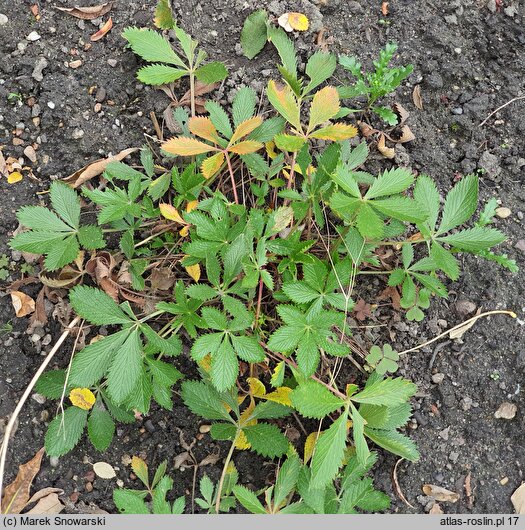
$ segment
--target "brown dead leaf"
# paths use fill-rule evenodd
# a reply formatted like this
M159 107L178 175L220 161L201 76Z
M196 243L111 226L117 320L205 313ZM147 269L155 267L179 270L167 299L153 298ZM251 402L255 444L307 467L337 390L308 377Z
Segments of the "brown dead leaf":
M113 25L112 18L110 17L101 29L100 29L90 37L91 42L95 42L101 39L112 29Z
M379 151L385 158L392 159L395 157L395 149L386 146L385 136L382 132L378 141L377 146Z
M387 1L383 1L381 7L381 12L383 16L387 16L389 13L389 2Z
M138 148L129 148L122 151L114 156L103 159L100 159L85 166L64 179L63 181L69 184L74 188L77 188L86 182L102 173L110 162L120 161L138 150Z
M57 488L51 487L47 487L40 490L33 495L29 500L26 505L27 506L28 506L36 502L52 493L56 493L60 495L64 494L64 490Z
M117 264L113 256L107 251L100 251L86 263L85 270L105 292L117 302L119 302L119 285L113 278L113 271Z
M27 503L29 499L29 494L32 482L40 469L42 459L44 452L44 448L41 448L31 460L24 464L20 465L18 473L14 481L5 488L2 500L2 506L5 513L16 514L20 513Z
M190 455L188 451L184 451L184 452L179 454L175 456L174 461L174 469L177 470L181 468L183 466L187 464L189 464L190 465L194 463L191 461Z
M354 315L359 321L363 321L367 318L372 316L371 313L371 305L367 303L362 299L359 299L355 305L353 309Z
M80 251L79 255L73 263L65 266L57 273L40 273L39 278L40 280L45 286L56 289L61 288L69 288L77 284L81 279L85 273L83 266L83 262L85 253L84 251Z
M71 8L57 7L55 8L77 18L85 20L91 20L100 17L109 12L112 7L112 2L108 2L103 4L95 6L83 7L73 7Z
M45 293L45 286L40 291L37 297L35 304L35 311L31 316L29 320L29 325L27 331L28 334L31 334L36 327L43 327L47 324L48 320L47 315L45 309L44 297Z
M515 510L515 513L520 514L525 514L525 481L514 492L511 497L511 500Z
M220 454L216 453L212 453L212 454L207 455L204 459L200 461L198 465L201 467L208 465L214 465L221 460L221 458Z
M449 335L451 339L458 339L462 337L469 329L473 327L477 320L474 316L473 318L468 320L465 324L457 328L450 331ZM478 308L475 316L479 316L481 312L481 308Z
M410 114L409 111L404 108L401 104L396 102L392 106L393 111L395 112L398 117L399 121L399 125L403 125L407 120Z
M378 130L372 127L366 123L361 121L358 121L357 123L360 130L361 135L366 138L370 136L375 133L379 132Z
M401 129L401 134L400 138L396 141L399 143L406 143L415 140L415 136L407 125L404 125Z
M174 285L176 278L174 274L170 268L165 267L163 268L157 268L153 269L149 278L149 281L153 290L157 290L166 291L170 289Z
M436 501L432 507L429 512L429 514L434 514L432 515L438 514L442 514L444 513L439 504Z
M458 501L460 497L458 493L454 492L442 487L435 485L429 484L425 484L422 488L423 492L428 496L433 497L436 501L443 502L450 502L454 503Z
M467 500L469 508L471 508L473 504L473 499L471 481L472 476L470 471L465 478L464 487L467 498Z
M412 97L414 104L419 110L423 110L423 102L421 94L421 86L416 84L413 90Z
M30 10L34 17L38 20L41 18L39 14L39 6L36 4L35 4L30 7Z
M20 291L12 291L11 294L12 304L14 308L17 317L23 317L35 311L35 301L31 297Z
M378 297L378 300L385 300L390 299L392 303L392 307L397 311L401 310L400 300L401 298L400 294L397 288L392 286L388 286L382 290Z
M28 511L27 514L57 514L63 511L65 507L61 502L56 492L53 492L41 498L38 502L35 507Z

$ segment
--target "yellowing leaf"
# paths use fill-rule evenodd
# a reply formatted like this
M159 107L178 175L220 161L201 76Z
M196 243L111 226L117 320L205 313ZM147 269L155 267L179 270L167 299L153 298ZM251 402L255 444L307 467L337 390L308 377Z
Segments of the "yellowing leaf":
M270 401L276 402L283 405L288 406L293 406L291 401L290 396L292 389L287 387L279 387L274 391L270 393L265 395L264 398Z
M218 143L219 138L218 133L215 127L209 118L203 117L193 117L188 120L188 125L190 132L195 135L210 141L214 143Z
M157 28L162 29L172 29L175 25L175 21L174 21L169 0L160 0L157 5L155 10L154 23Z
M211 369L211 354L207 354L206 356L199 361L198 360L198 364L205 372L209 373Z
M133 456L131 462L131 466L133 471L137 477L144 483L147 487L149 483L148 472L148 466L144 460L137 456Z
M272 80L268 83L267 95L269 100L273 107L292 125L299 131L301 130L300 117L300 110L295 96L290 88L286 85L279 86Z
M305 466L313 455L314 450L318 437L321 434L316 431L307 436L304 447L304 456L303 458Z
M12 304L15 311L17 317L22 317L34 312L35 310L35 301L31 297L20 291L12 291L11 296Z
M312 131L317 126L325 122L335 116L340 111L340 106L339 97L337 91L334 87L328 86L320 90L314 95L310 110L310 118L309 120L308 131Z
M236 449L241 450L245 450L250 449L251 446L246 437L246 436L243 431L241 431L237 439L235 446Z
M250 392L253 396L258 397L264 396L266 393L266 389L264 385L259 379L251 377L247 378L247 380L250 390Z
M287 134L279 134L274 137L275 144L281 151L296 152L300 150L303 146L306 141L305 138Z
M357 130L354 126L345 124L340 122L338 122L317 130L310 134L310 138L311 137L323 140L336 141L340 141L348 139L353 137L357 135Z
M192 138L184 137L175 137L161 145L161 149L168 153L183 156L191 156L205 153L218 150L214 147Z
M278 208L275 212L274 217L275 222L272 228L272 232L278 233L289 225L293 222L294 214L292 207L288 206L283 206Z
M186 271L195 282L198 282L201 276L201 271L199 263L194 265L192 265L185 267Z
M395 157L395 149L390 147L386 146L386 142L384 134L381 134L377 144L377 147L379 151L385 158L392 159Z
M254 419L247 422L247 418L249 418L253 411L255 407L255 402L252 398L248 407L241 413L240 420L240 424L245 427L255 425L257 424L257 419ZM251 446L246 437L242 429L235 445L236 449L242 450L249 449Z
M296 12L288 12L290 13L285 13L278 18L278 22L280 26L288 32L292 32L293 30L302 31L306 31L309 27L309 22L308 18L304 14Z
M188 201L187 205L186 206L186 212L188 212L188 213L196 209L199 203L199 201L198 200L194 200L192 201Z
M84 410L90 410L95 403L96 399L93 393L90 389L86 388L75 388L71 390L69 397L70 400L73 405Z
M180 224L186 225L189 223L186 223L176 208L168 204L162 203L158 205L162 216L169 220L174 221Z
M7 180L8 183L11 184L17 183L23 179L23 175L20 172L16 171L8 175Z
M250 140L246 140L236 144L228 148L228 151L241 155L242 154L247 154L255 152L262 148L264 145L259 142Z
M263 119L259 116L256 116L251 118L240 123L236 130L234 132L230 140L229 145L231 145L249 134L263 123Z
M189 225L185 226L179 231L179 235L182 237L186 237L189 233Z
M276 151L275 150L275 143L274 141L270 141L265 143L265 148L266 152L269 157L269 158L273 160L277 155Z
M201 166L201 172L205 178L210 178L218 172L224 162L225 156L223 152L219 152L212 156L205 159Z

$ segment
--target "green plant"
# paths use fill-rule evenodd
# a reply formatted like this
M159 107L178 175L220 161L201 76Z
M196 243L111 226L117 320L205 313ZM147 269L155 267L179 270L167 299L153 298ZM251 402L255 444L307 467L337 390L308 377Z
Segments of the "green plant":
M9 259L7 255L6 254L2 254L1 256L0 254L0 280L6 280L9 276L10 272L9 271Z
M144 490L133 490L121 488L114 490L113 495L114 502L120 512L126 514L183 514L185 507L185 496L178 497L172 504L166 500L166 496L173 487L173 481L170 477L166 475L167 465L166 461L162 462L158 467L150 484L148 467L144 460L136 456L132 458L131 466L137 478L141 481L145 488ZM148 496L152 502L147 503L145 500Z

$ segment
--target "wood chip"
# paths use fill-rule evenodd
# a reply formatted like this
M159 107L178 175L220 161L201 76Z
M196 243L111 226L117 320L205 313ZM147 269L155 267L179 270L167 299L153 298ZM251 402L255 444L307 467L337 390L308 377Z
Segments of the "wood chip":
M95 6L83 7L71 7L73 8L55 7L59 10L77 18L85 20L91 20L100 17L109 12L112 7L112 3L108 2L103 4Z
M458 501L460 497L458 493L449 490L440 486L429 484L425 484L422 488L423 492L428 496L433 497L436 501L443 502L450 502L454 503Z

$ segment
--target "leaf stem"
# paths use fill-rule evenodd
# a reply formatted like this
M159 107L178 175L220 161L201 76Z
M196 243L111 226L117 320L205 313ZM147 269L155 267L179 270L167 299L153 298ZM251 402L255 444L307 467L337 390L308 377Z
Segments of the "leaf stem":
M236 443L241 432L242 431L238 428L234 439L232 443L227 456L225 460L218 487L215 506L216 514L219 514L220 504L223 486L228 466L232 458Z
M196 113L195 96L195 79L194 72L190 71L189 75L190 83L190 99L191 113L192 117L195 117Z
M231 161L227 152L224 152L227 163L229 171L231 181L232 185L235 204L239 204L239 202L236 185L233 169L231 163Z

